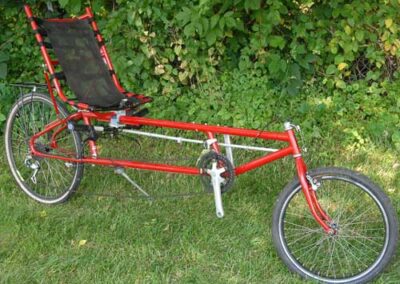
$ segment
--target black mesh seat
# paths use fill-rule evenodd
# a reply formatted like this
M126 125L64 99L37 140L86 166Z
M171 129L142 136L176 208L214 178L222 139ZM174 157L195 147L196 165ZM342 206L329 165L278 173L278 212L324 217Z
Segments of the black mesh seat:
M96 108L112 108L133 107L141 104L140 100L132 96L129 97L119 91L113 81L109 70L100 52L99 43L96 39L93 31L88 20L72 19L68 21L63 21L41 20L41 26L45 31L48 37L61 66L68 85L75 94L79 102L84 103Z

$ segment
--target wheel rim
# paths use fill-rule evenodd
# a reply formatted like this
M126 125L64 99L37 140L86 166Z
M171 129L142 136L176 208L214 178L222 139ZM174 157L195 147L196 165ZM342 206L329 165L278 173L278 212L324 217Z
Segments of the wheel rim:
M296 188L285 202L279 221L279 236L285 252L291 261L305 274L315 279L337 283L352 281L362 278L374 269L381 261L387 249L389 236L388 219L382 205L370 190L361 184L342 176L322 176L317 178L322 184L317 191L318 199L322 207L338 227L338 235L330 236L324 232L311 215L300 186Z
M75 163L69 163L59 160L34 157L30 154L29 147L29 140L32 135L44 129L44 126L57 119L53 105L48 101L44 99L36 97L26 97L20 101L12 114L12 118L9 124L10 130L6 138L8 145L8 156L14 175L24 191L30 196L35 199L44 202L57 202L65 197L73 187L74 182L78 174L78 165ZM36 141L35 148L42 152L71 157L77 158L79 155L79 143L75 135L68 131L62 131L56 138L57 147L51 147L51 135L55 132L50 132L50 134L42 136ZM60 112L61 117L66 117L66 113Z

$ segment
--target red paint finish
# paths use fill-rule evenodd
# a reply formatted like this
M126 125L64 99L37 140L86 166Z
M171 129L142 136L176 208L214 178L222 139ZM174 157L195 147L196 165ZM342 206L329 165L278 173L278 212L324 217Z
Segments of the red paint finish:
M287 147L271 154L268 154L258 159L251 161L248 163L235 168L235 174L238 175L242 174L246 172L254 169L277 160L285 157L292 154L293 150L292 147Z
M47 87L48 90L57 116L58 118L59 112L59 111L56 99L54 94L53 89L51 85L50 79L47 72L45 70L44 74Z
M294 131L291 129L287 131L289 136L290 144L293 149L293 154L295 157L295 161L297 169L297 172L300 183L311 213L315 219L323 228L326 232L330 232L331 230L330 226L325 221L331 220L322 209L316 198L314 190L311 187L306 179L307 169L303 159L295 137Z
M50 74L54 74L55 73L53 64L45 46L40 46L41 52L46 65L47 69ZM54 85L59 96L62 101L67 102L68 100L64 94L62 90L59 82L57 78L54 78L53 81ZM24 9L26 14L28 18L32 18L33 16L30 8L28 5L24 5ZM38 33L36 33L35 36L38 43L44 42L42 36ZM34 21L30 21L31 26L33 30L37 30L39 28L36 22Z
M218 134L247 137L284 142L288 145L274 153L270 153L235 168L235 174L239 175L289 155L294 156L298 177L311 213L315 219L327 233L331 231L328 224L331 219L320 206L316 195L306 178L307 168L304 162L293 129L282 132L272 132L220 126L216 126L139 117L121 116L119 123L125 125L142 126L149 126L163 128L169 128L200 132L205 134L205 139L212 139ZM98 157L95 141L88 140L91 157L85 157L78 159L71 153L66 152L64 156L56 155L49 153L42 153L35 148L35 142L40 136L51 133L52 141L51 146L57 149L56 138L62 131L68 131L66 126L69 121L83 121L87 126L96 121L109 123L115 112L93 112L88 105L83 103L76 103L68 99L64 94L58 79L54 78L52 82L57 93L61 100L82 111L75 113L64 119L59 119L47 125L44 129L30 138L30 150L34 156L60 160L70 162L129 168L176 173L191 175L200 175L200 170L195 167L186 167L173 165L143 162L139 161L117 160ZM59 64L57 60L51 59L45 47L41 46L41 53L47 67L45 77L56 112L58 113L53 90L48 76L54 74L54 65ZM98 31L97 25L93 18L93 13L88 7L85 14L77 18L90 20L91 26L94 31ZM99 49L109 70L114 70L111 60L104 45ZM147 97L128 92L127 96L135 96L143 103L152 100ZM126 93L120 84L116 75L112 74L113 81L119 91ZM23 7L28 18L32 18L32 12L27 4ZM69 19L50 19L50 21L66 22L77 20L74 17ZM33 30L38 30L38 25L33 19L30 23ZM39 43L43 42L42 36L36 32L35 37ZM215 152L220 152L218 144L214 143L212 147ZM99 42L103 42L101 35L97 33L96 38Z
M114 114L113 112L100 113L94 112L78 112L64 119L55 121L46 126L44 130L36 134L31 138L30 145L32 153L36 156L58 159L72 162L89 163L113 166L121 166L152 170L168 171L186 174L198 174L199 170L196 168L174 166L165 164L157 164L119 160L102 159L97 156L96 145L94 141L88 141L90 151L93 159L87 158L80 159L65 157L42 153L38 151L34 148L35 142L39 137L53 131L59 134L60 130L55 130L59 127L66 128L67 121L77 121L82 120L87 125L91 125L91 120L96 120L105 122L109 122ZM276 136L278 133L262 132L261 136L259 131L244 129L187 123L188 124L162 120L162 124L169 122L173 124L177 124L187 130L198 131L199 128L204 128L204 132L215 129L219 130L221 134L231 134L236 133L237 136L247 136L262 137L265 139L273 139L269 136ZM265 156L236 168L236 174L239 175L273 161L291 154L293 150L290 146L277 152ZM147 119L145 125L154 125L158 126L157 122L161 120ZM132 119L124 123L128 125L138 125L137 121ZM209 137L214 137L211 132L209 132Z
M270 140L275 140L289 142L289 135L285 132L271 132L228 127L220 126L215 126L192 123L153 119L149 118L139 117L132 117L122 116L120 120L122 124L135 124L169 128L188 130L202 132L211 132L215 134L224 134L240 136L258 138Z

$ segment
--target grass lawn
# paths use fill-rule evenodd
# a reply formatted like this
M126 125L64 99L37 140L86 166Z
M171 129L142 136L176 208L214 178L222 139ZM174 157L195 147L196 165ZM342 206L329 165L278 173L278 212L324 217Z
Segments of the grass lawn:
M231 191L223 196L226 218L216 219L213 196L209 194L202 194L187 198L164 198L153 201L137 198L138 194L123 178L114 174L112 169L99 167L86 166L84 178L77 194L65 204L54 206L45 206L31 200L15 185L5 162L5 155L1 155L0 172L0 283L177 283L304 283L301 279L290 272L278 257L273 246L270 229L274 203L279 192L294 176L292 161L289 157L239 177ZM384 188L400 216L400 161L396 152L370 144L367 149L345 149L338 146L332 138L311 147L306 160L310 167L334 165L349 167L363 172ZM165 194L203 193L198 177L130 170L128 174L153 196L161 196ZM129 143L122 138L123 148L120 143L104 140L100 148L104 155L109 154L147 158L152 155L175 159L185 160L185 151L199 154L201 150L169 143L158 144L145 141L140 145L133 141ZM377 279L375 283L398 283L400 279L400 254L398 253L389 268ZM4 145L1 141L0 149L4 154ZM111 143L106 150L105 143ZM105 195L118 195L111 198Z

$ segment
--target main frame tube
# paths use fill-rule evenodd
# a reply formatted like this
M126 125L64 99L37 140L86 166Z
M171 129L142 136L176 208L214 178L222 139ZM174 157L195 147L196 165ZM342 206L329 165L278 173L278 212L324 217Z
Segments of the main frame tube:
M262 166L266 164L289 155L293 155L296 165L298 177L308 204L311 213L326 232L332 232L332 229L327 224L330 220L326 213L322 210L312 189L309 185L306 179L307 169L301 155L293 129L289 128L284 132L271 132L237 128L216 126L154 119L148 118L120 116L120 122L127 125L147 125L165 128L181 129L191 131L201 131L208 137L213 137L214 133L240 136L258 138L269 140L285 141L289 143L287 147L235 168L235 173L239 175L251 170ZM193 175L197 175L201 174L200 169L193 167L186 167L163 164L150 163L135 161L105 159L96 157L79 159L72 157L57 156L50 154L41 152L35 149L35 141L41 136L53 130L57 131L59 127L64 128L69 121L76 121L83 120L86 125L90 124L90 120L95 120L109 122L114 115L117 115L113 112L106 113L86 112L78 112L64 119L58 120L51 123L40 132L35 134L30 140L30 148L33 156L43 157L57 159L69 162L94 164L117 167L123 167L140 169ZM96 142L90 141L89 146L94 147Z
M34 135L30 141L30 147L33 155L40 157L50 158L63 160L67 162L80 163L86 163L110 166L169 172L193 175L200 175L200 169L193 167L187 167L164 164L150 163L135 161L107 159L97 157L97 153L93 150L96 146L94 141L89 141L89 147L91 151L92 157L79 159L72 157L59 156L47 153L42 153L35 148L35 141L41 136L53 131L58 132L57 128L65 128L66 124L71 121L78 121L83 120L86 125L89 125L91 120L96 121L110 122L111 118L116 114L113 112L104 113L88 112L78 112L64 119L55 121L46 126L45 129ZM269 140L276 140L289 142L289 135L285 132L271 132L237 128L216 126L206 125L193 123L177 122L172 121L138 117L134 117L120 116L120 122L129 125L147 125L165 128L183 129L190 131L204 132L206 136L210 137L210 133L226 134L238 136L258 138ZM292 154L292 148L290 146L272 153L235 168L235 173L239 175L256 168L276 160Z

